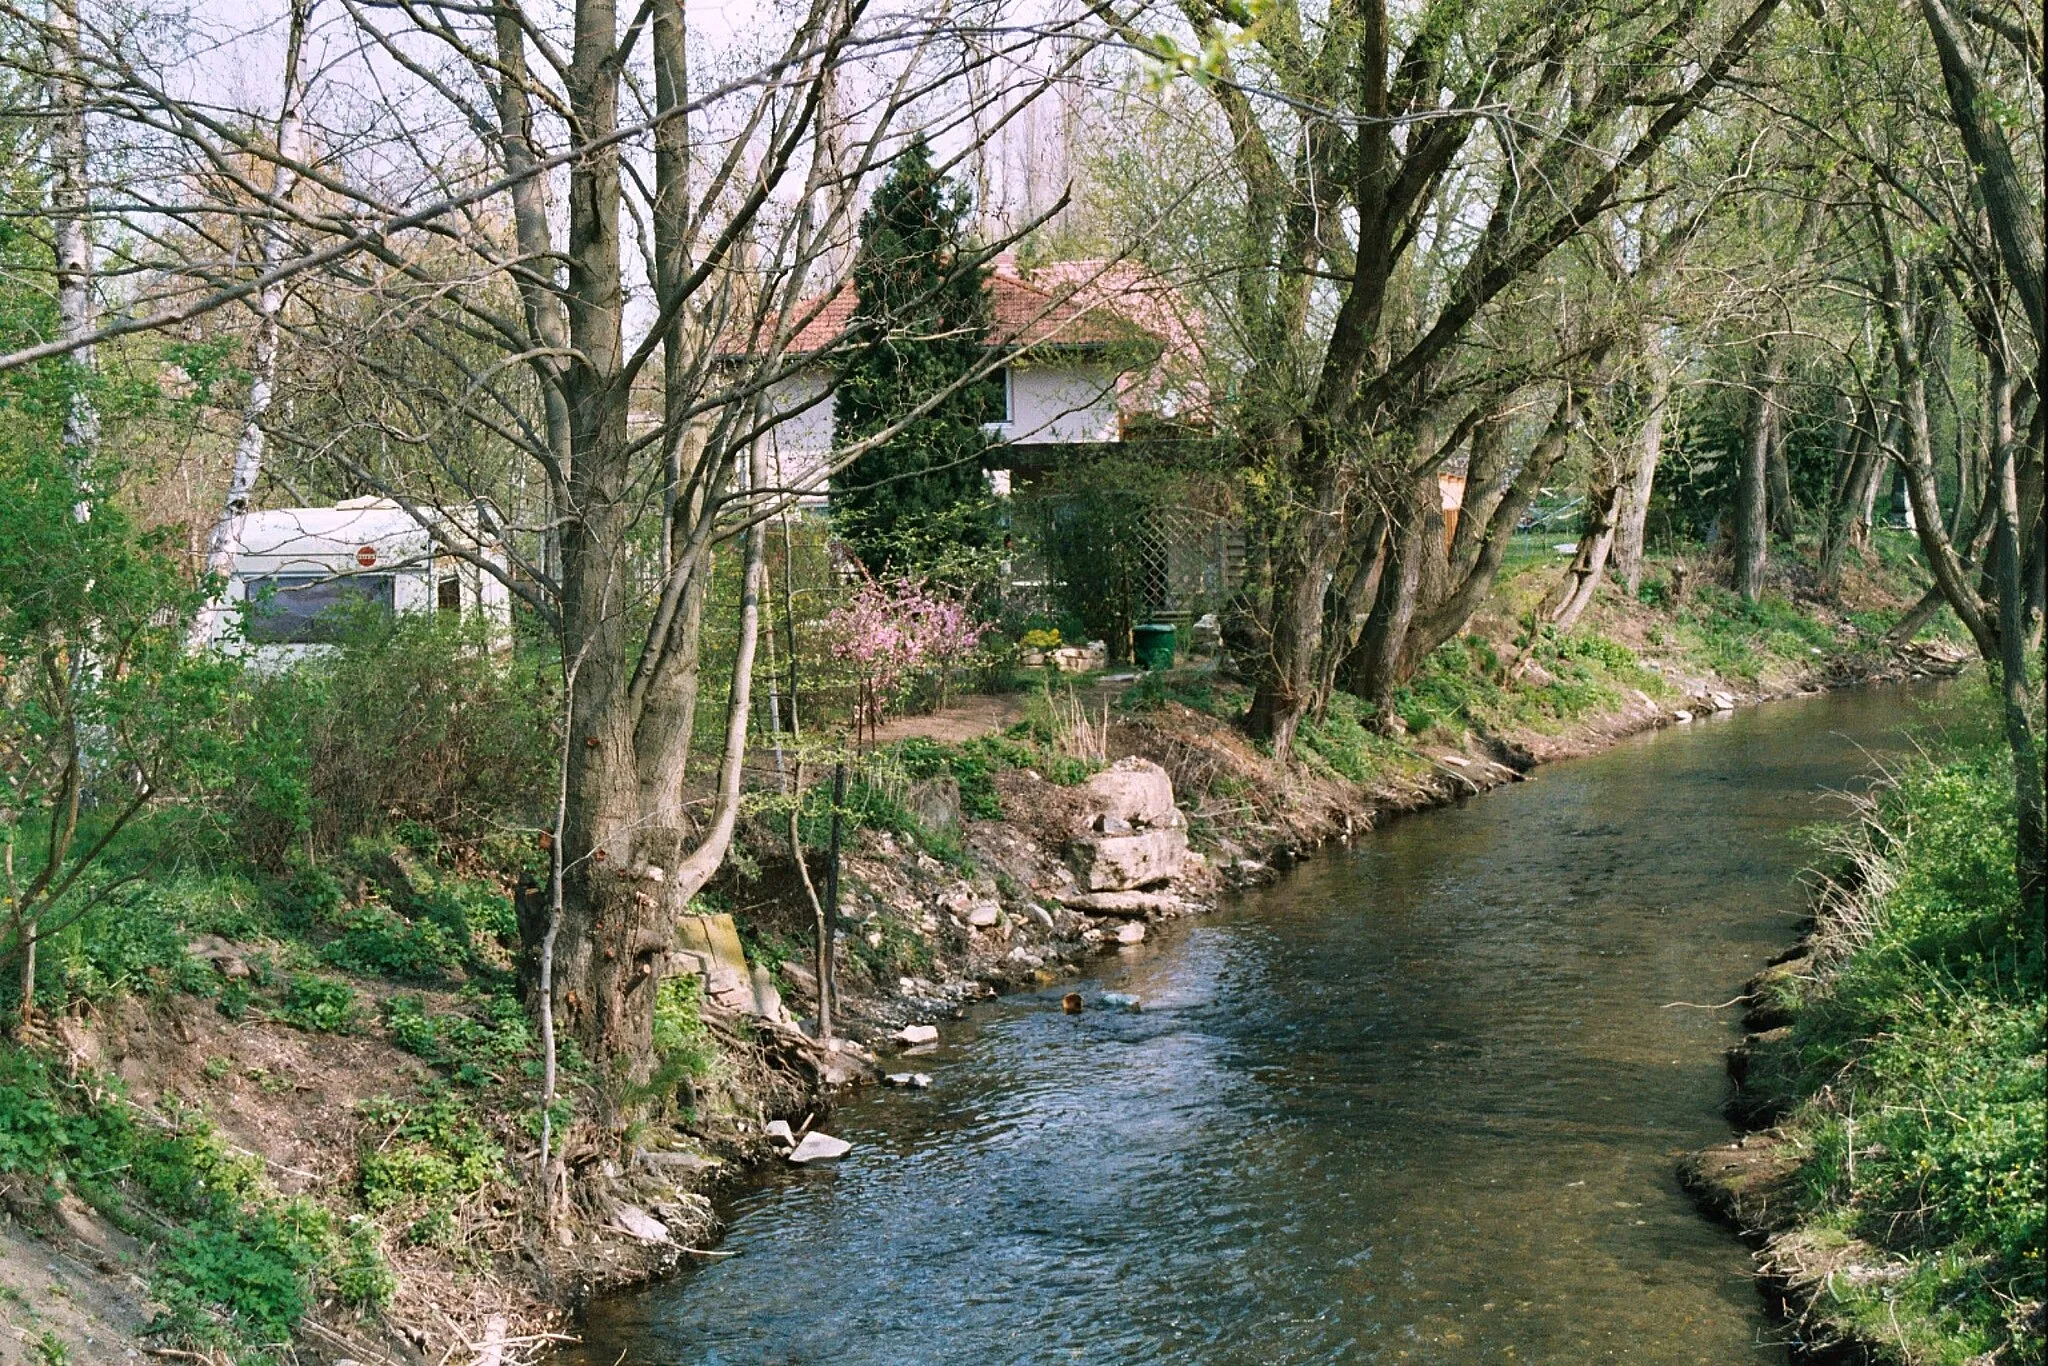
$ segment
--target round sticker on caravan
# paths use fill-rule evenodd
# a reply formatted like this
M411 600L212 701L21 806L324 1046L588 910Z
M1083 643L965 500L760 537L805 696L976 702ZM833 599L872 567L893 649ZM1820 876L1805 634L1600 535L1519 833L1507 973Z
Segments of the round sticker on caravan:
M373 567L377 562L377 553L375 547L370 545L364 545L357 550L355 557L359 566L366 568Z

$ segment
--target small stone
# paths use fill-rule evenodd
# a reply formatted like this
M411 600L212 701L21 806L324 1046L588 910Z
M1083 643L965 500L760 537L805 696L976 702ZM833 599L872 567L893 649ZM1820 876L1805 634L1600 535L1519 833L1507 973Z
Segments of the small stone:
M1032 916L1048 931L1056 931L1056 924L1051 914L1043 906L1036 903L1029 903L1029 910Z
M1146 936L1146 928L1143 923L1134 921L1123 925L1116 931L1115 938L1119 945L1130 946L1142 943Z
M1001 911L998 903L991 901L983 901L970 906L965 913L965 921L970 928L983 929L996 926L1001 921Z
M894 1036L897 1041L909 1046L915 1046L936 1043L939 1038L939 1032L936 1026L928 1024L912 1024L904 1027Z
M885 1085L915 1089L928 1089L932 1084L931 1074L916 1072L888 1073L884 1078Z
M1099 999L1102 1006L1109 1009L1129 1011L1135 1013L1141 1009L1141 999L1136 995L1119 992L1104 992Z
M1676 724L1686 724L1692 722L1694 718L1693 713L1687 710L1678 710L1673 713L1673 719Z
M667 1226L643 1210L631 1205L620 1205L613 1211L612 1222L615 1227L631 1236L650 1243L666 1243L670 1240Z
M768 1137L786 1144L792 1145L796 1142L793 1130L786 1120L778 1119L767 1122L765 1132Z
M787 1157L791 1163L801 1165L813 1162L838 1159L851 1151L853 1145L849 1142L820 1132L813 1131L807 1135Z
M1133 833L1134 828L1129 821L1113 814L1105 814L1098 817L1095 823L1095 829L1100 833L1114 835L1125 835Z
M1470 760L1464 757L1456 755L1446 755L1441 757L1443 763L1460 768L1469 767Z

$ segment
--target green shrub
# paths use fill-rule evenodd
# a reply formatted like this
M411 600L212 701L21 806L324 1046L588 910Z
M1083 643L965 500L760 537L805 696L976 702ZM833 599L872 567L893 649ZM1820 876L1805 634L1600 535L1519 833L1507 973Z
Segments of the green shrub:
M367 1127L359 1162L361 1194L367 1208L379 1212L408 1205L443 1206L456 1196L472 1193L501 1178L504 1153L467 1105L446 1095L409 1103L382 1096L358 1107Z
M321 949L324 960L344 970L405 980L427 981L444 979L463 965L466 956L465 945L439 924L426 920L411 920L377 901L342 912L339 936Z
M384 1023L398 1046L446 1070L455 1080L477 1087L503 1080L507 1068L530 1055L535 1043L523 1008L509 992L487 994L472 988L465 988L464 1009L454 1012L430 1012L421 997L400 995L386 1003Z
M346 1034L356 1032L360 1026L360 1012L354 991L345 981L295 972L289 979L279 1014L280 1019L309 1031Z
M370 616L354 624L338 648L284 672L246 676L234 710L239 738L233 799L220 810L221 825L235 832L241 852L262 867L282 870L307 849L336 853L351 840L401 819L457 840L477 840L504 823L524 823L545 802L553 744L547 737L552 710L547 659L523 650L508 655L494 648L480 622L453 623L447 614Z
M304 1200L281 1200L266 1187L259 1159L234 1151L210 1125L180 1116L169 1127L141 1126L118 1100L103 1099L108 1083L88 1077L74 1081L34 1053L0 1044L0 1172L22 1172L57 1187L73 1187L109 1213L130 1233L155 1242L150 1291L163 1308L150 1329L180 1344L233 1348L285 1341L310 1302L310 1286L335 1249L326 1211ZM139 1200L154 1213L136 1218L128 1203Z
M381 1309L388 1306L397 1289L398 1281L383 1253L377 1226L370 1219L356 1218L351 1221L351 1230L343 1255L333 1273L334 1285L343 1303L353 1306Z
M2041 1361L2041 1343L2019 1329L2016 1306L2040 1302L2048 1293L2041 1255L2048 1231L2040 1195L2048 1180L2048 1101L2043 925L2020 909L2012 862L2015 833L2010 758L1995 739L1964 740L1949 757L1906 764L1842 848L1860 891L1821 928L1841 960L1794 1020L1805 1102L1787 1124L1809 1153L1801 1174L1802 1208L1810 1224L1885 1247L1906 1266L1905 1279L1883 1289L1842 1284L1829 1293L1828 1312L1887 1341L1906 1343L1910 1359L1949 1363L2009 1351L2017 1361Z

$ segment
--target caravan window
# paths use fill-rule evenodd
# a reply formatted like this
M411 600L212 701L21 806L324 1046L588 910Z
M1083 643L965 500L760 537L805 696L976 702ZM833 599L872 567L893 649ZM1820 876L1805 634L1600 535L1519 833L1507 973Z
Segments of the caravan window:
M367 607L390 614L394 607L394 576L386 574L359 574L340 577L311 574L281 574L248 579L246 585L249 608L245 630L250 642L262 644L299 644L330 643L339 639L349 617Z

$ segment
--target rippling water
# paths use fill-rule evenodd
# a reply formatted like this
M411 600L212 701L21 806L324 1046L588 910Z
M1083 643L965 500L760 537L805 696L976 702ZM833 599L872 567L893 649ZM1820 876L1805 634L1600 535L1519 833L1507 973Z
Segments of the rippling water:
M857 1145L837 1167L780 1171L728 1202L730 1258L591 1310L575 1366L627 1363L1368 1362L1781 1362L1735 1239L1697 1217L1673 1180L1675 1155L1728 1134L1718 1114L1732 1014L1670 1005L1720 1003L1790 939L1803 900L1791 877L1808 854L1790 832L1832 814L1874 750L1894 748L1928 693L1883 688L1776 705L1642 738L1461 806L1406 819L1309 862L1278 886L1122 953L1080 990L1137 993L1143 1013L1060 1013L1058 989L991 1002L947 1029L930 1092L871 1096L836 1111L829 1128Z

